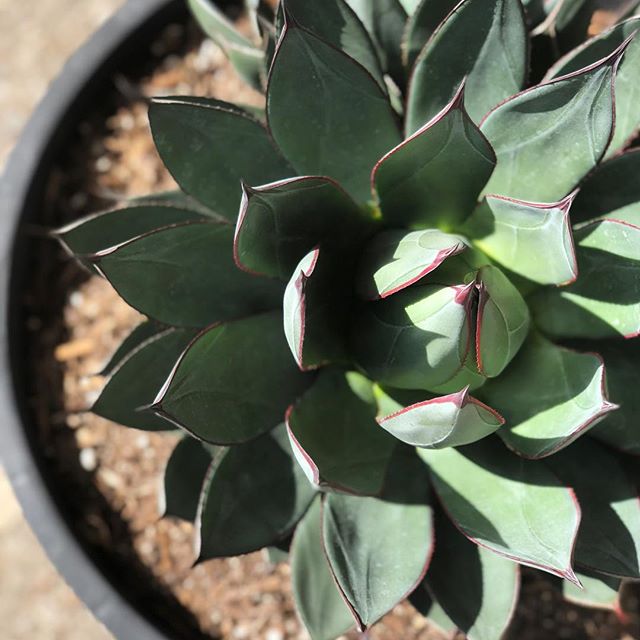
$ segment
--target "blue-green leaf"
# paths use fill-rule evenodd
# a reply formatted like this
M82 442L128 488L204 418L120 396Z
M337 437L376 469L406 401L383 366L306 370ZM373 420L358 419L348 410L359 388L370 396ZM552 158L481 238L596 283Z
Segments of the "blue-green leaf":
M470 640L495 640L502 637L515 611L518 596L520 579L517 564L468 541L443 514L437 512L435 524L437 545L432 563L425 579L426 587L447 615L465 635Z
M640 345L638 340L631 341L602 341L597 347L605 362L607 375L607 385L611 400L620 406L617 411L608 414L605 419L594 427L589 434L621 451L640 456L640 430L638 426L638 417L640 413L640 395L637 391L640 387L640 369L637 364L640 360Z
M467 248L466 241L461 236L445 233L435 229L427 229L408 233L397 229L378 233L364 248L360 262L359 271L356 283L357 290L362 298L371 300L390 296L414 284L437 268L449 257L462 252Z
M608 401L605 383L605 369L601 358L595 354L575 352L555 345L536 334L532 334L505 374L487 383L482 390L482 398L498 409L506 421L506 426L498 432L507 445L519 454L529 458L541 458L550 455L567 446L591 428L616 406Z
M285 4L288 20L296 23L348 55L364 67L386 92L386 87L379 59L371 38L358 16L345 0L323 0L321 4L316 3L305 0L286 0Z
M575 492L582 511L582 518L574 555L575 561L581 567L614 577L640 579L640 499L636 483L625 471L621 457L591 439L585 438L555 456L549 458L546 462L567 486L571 486Z
M481 129L495 150L499 162L484 192L530 201L553 202L564 198L589 171L601 160L609 143L613 128L614 117L613 84L616 67L625 49L619 48L613 54L587 69L531 88L510 98L491 111L481 124Z
M640 125L640 91L637 79L640 72L640 39L635 38L629 45L616 73L615 84L615 131L607 152L609 156L625 147L637 132ZM640 29L640 17L635 17L618 24L589 40L560 59L549 71L545 77L550 79L574 72L596 62L610 54Z
M412 68L418 56L434 32L454 8L459 4L459 0L415 0L415 9L410 15L405 31L403 41L403 55L407 68Z
M400 440L410 445L423 448L436 449L466 445L492 434L504 424L504 419L491 408L469 395L468 387L459 392L418 402L391 414L378 419L379 424L386 430Z
M471 304L475 290L475 281L465 286L443 286L431 284L411 287L383 300L364 304L354 316L351 330L353 355L356 360L372 379L393 387L408 389L429 389L448 381L462 368L470 347L471 327Z
M550 204L531 203L497 196L487 196L474 212L464 228L474 244L491 258L514 273L540 284L567 284L577 278L577 266L569 217L569 210L575 193L559 202Z
M322 523L320 498L317 498L297 526L292 542L290 554L292 587L296 608L312 640L332 640L345 633L353 626L354 622L351 612L342 597L331 572L322 544Z
M224 14L217 7L213 0L187 0L190 9L199 24L208 36L221 47L240 76L258 91L262 89L262 78L265 72L265 54L252 41L241 34Z
M175 517L192 523L196 519L201 492L207 472L212 463L213 458L212 451L208 450L201 442L186 435L176 444L166 465L163 477L163 489L160 495L159 512L165 517Z
M527 461L511 453L501 445L498 439L487 438L465 447L436 450L419 449L419 454L430 467L434 487L447 513L459 529L473 542L511 560L546 571L575 582L576 578L571 565L573 548L580 520L580 511L571 491L540 461Z
M640 227L612 219L605 219L574 229L579 276L575 283L563 288L546 288L534 294L529 300L536 323L541 330L555 337L605 338L623 336L630 338L640 334Z
M518 290L498 268L490 265L481 268L478 273L479 296L475 339L476 343L476 358L479 372L489 378L499 376L517 353L527 336L530 325L530 318L527 305Z
M411 593L422 579L430 561L433 542L432 513L428 475L423 464L413 456L404 458L394 458L393 470L382 498L368 498L331 494L325 498L323 513L323 541L332 571L343 595L351 607L359 629L366 629Z
M640 227L640 185L636 177L640 174L640 149L632 149L599 165L585 180L581 186L571 210L571 218L574 224L589 221L600 218L618 220Z

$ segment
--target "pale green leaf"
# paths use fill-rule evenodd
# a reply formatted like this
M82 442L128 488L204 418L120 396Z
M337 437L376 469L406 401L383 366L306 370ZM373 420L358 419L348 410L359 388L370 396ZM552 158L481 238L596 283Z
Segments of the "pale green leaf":
M554 202L564 198L589 171L601 160L609 143L614 121L613 84L615 69L623 51L618 51L599 63L580 72L536 86L512 97L490 112L481 125L481 129L495 150L498 160L497 166L484 192L536 202Z
M358 625L362 629L368 628L412 592L424 576L431 556L433 537L428 475L423 464L413 456L396 457L384 494L379 498L368 498L331 494L326 497L323 510L323 541L332 571L343 594L351 606Z
M436 229L426 229L420 231L408 232L397 230L385 231L375 236L365 247L362 254L356 286L359 293L364 299L385 298L415 283L438 267L449 257L465 250L467 246L466 241L460 236L441 232Z
M353 626L354 620L350 610L346 605L335 582L322 546L322 526L320 498L317 497L297 527L294 535L290 553L292 587L296 608L312 640L334 640Z
M460 392L423 401L406 407L392 414L378 419L379 424L386 430L400 440L410 445L430 449L439 449L464 445L474 442L492 434L504 424L504 419L496 412L468 394L468 387Z
M539 284L566 284L577 277L577 267L569 218L569 208L573 199L573 195L560 202L551 204L531 203L494 196L487 196L474 212L464 228L474 244L492 259L512 272Z
M542 462L525 460L508 451L497 438L487 438L465 447L436 450L419 449L419 455L429 464L435 489L447 513L459 529L471 540L497 554L525 565L531 566L573 581L577 581L571 565L573 547L580 519L580 513L572 494Z
M567 446L593 426L616 407L607 400L604 365L600 357L591 353L580 353L557 346L536 334L532 334L505 374L487 383L482 390L482 398L495 407L505 417L506 425L499 433L507 445L518 453L528 458L539 458L548 456Z
M537 326L546 333L555 337L600 338L624 336L630 338L640 334L640 227L615 220L605 219L574 229L579 276L577 281L569 286L555 289L547 288L536 293L529 301Z

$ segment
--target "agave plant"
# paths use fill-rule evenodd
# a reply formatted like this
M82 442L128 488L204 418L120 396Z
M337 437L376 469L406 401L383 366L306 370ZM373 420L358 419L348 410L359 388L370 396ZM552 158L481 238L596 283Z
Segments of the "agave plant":
M182 432L164 475L164 513L195 522L199 561L279 546L289 556L297 609L313 640L331 640L354 625L364 631L409 595L422 612L478 640L497 640L507 627L517 600L520 564L563 577L567 598L613 608L622 579L640 579L640 505L634 456L640 454L638 342L640 328L640 153L628 149L640 123L640 18L631 16L637 2L618 3L616 24L555 60L540 83L527 80L530 66L539 77L554 51L565 51L587 33L589 2L497 0L282 0L275 15L250 3L252 33L241 34L209 0L190 0L195 15L246 80L266 91L266 111L198 97L170 97L153 100L149 115L157 150L182 191L139 199L117 210L90 216L55 233L84 265L106 278L125 301L148 318L125 341L105 370L108 382L92 411L131 428Z

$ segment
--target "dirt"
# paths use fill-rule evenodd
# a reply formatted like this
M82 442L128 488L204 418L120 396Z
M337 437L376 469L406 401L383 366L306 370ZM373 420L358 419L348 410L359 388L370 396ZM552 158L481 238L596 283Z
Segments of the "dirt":
M208 637L229 639L300 640L307 638L294 613L287 564L271 565L262 553L208 562L193 568L192 526L181 522L158 519L158 479L175 440L175 435L137 432L108 422L87 412L105 381L97 374L122 339L142 318L120 301L104 280L88 276L48 240L40 237L44 229L114 204L122 198L171 188L173 184L154 150L146 119L147 98L152 95L195 94L259 105L261 98L238 81L218 48L208 42L202 42L191 27L172 25L151 48L152 71L140 80L135 74L113 78L116 90L103 110L79 125L77 142L51 178L49 208L43 211L42 228L33 230L38 259L33 265L33 286L24 300L33 348L30 357L34 369L32 398L40 429L41 442L57 482L71 498L66 505L80 535L95 552L97 560L121 581L125 574L132 596L145 601L162 624L184 637ZM611 612L591 612L563 603L553 582L526 571L522 598L510 637L514 640L541 640L545 638L616 640L634 637ZM409 603L402 603L369 633L372 640L443 640L447 637L417 613Z

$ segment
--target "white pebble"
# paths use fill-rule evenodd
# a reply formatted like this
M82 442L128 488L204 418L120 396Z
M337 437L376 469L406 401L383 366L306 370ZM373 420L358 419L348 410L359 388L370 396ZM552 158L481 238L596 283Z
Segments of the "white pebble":
M70 305L76 308L77 308L81 306L83 302L84 298L82 293L78 291L74 291L70 296L69 299Z
M91 448L85 448L80 450L79 458L80 464L84 470L88 472L92 472L96 469L97 465L97 458L96 454L95 449Z
M284 640L284 636L282 632L278 629L273 628L268 630L267 631L265 635L265 640Z

